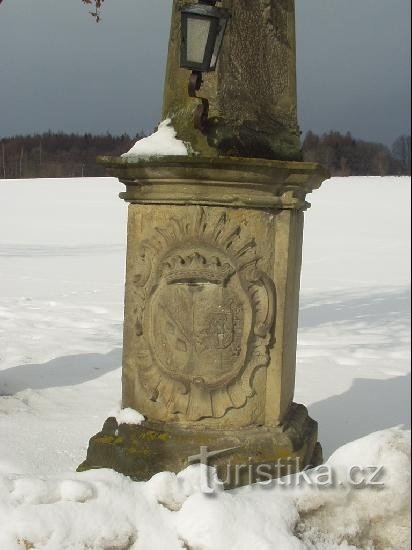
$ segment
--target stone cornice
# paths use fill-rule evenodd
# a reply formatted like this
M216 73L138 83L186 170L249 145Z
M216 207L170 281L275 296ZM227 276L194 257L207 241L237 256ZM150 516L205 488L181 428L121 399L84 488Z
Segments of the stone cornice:
M260 159L225 157L212 158L206 157L175 157L154 158L132 162L118 157L100 157L98 161L109 169L110 174L118 178L126 187L126 192L119 194L126 202L141 204L189 204L217 206L281 209L306 209L309 205L305 199L307 194L320 187L321 183L328 178L328 172L316 163L279 161Z

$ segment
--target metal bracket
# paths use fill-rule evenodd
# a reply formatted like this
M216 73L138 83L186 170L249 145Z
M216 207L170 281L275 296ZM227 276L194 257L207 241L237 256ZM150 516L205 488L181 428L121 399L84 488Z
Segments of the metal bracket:
M196 95L201 88L203 81L203 77L201 72L197 71L193 71L189 77L188 90L189 96L200 99L201 103L197 107L195 111L194 118L194 127L203 133L207 133L208 123L209 106L209 102L206 98L202 98Z

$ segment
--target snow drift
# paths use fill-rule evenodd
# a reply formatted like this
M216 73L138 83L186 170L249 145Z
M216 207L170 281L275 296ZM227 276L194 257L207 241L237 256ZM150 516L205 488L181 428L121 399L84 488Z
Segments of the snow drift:
M372 434L337 450L327 463L337 474L338 483L333 487L320 488L304 481L293 489L282 487L277 481L265 487L255 485L232 492L217 491L213 496L200 493L199 466L191 466L179 474L161 473L145 483L136 483L110 470L91 471L64 477L40 477L1 473L0 478L0 547L9 550L30 548L50 550L87 549L180 550L184 548L195 550L289 550L350 548L369 549L406 549L409 543L408 534L410 434L397 428ZM382 487L360 489L343 483L349 468L354 466L383 466Z

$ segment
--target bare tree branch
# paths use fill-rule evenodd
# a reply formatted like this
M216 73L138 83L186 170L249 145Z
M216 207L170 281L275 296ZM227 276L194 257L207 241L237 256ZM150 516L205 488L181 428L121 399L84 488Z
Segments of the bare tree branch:
M95 18L96 22L99 22L101 18L101 11L104 0L83 0L81 1L85 4L89 4L95 7L92 11L88 12ZM2 0L0 0L1 3Z

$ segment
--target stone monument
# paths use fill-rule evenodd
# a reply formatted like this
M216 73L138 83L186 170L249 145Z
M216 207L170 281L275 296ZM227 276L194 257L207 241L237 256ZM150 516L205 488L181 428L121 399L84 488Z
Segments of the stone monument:
M134 162L112 157L102 160L127 188L120 196L129 203L123 363L123 407L136 409L147 418L141 425L118 424L115 418L108 418L101 432L91 439L86 460L78 469L109 467L141 481L160 471L181 471L202 447L218 454L210 461L225 479L227 466L246 466L236 482L230 481L227 486L248 483L253 468L252 481L257 479L256 466L294 461L294 471L322 461L316 422L308 417L306 407L293 403L304 212L307 208L306 195L321 185L327 174L319 165L301 162L296 107L294 0L226 0L222 2L232 13L217 72L207 76L202 92L210 101L210 123L205 134L193 128L193 112L198 101L187 96L188 72L179 68L178 49L180 42L179 9L186 2L175 0L165 89L164 116L171 118L180 138L189 143L197 154L186 157L162 157Z

